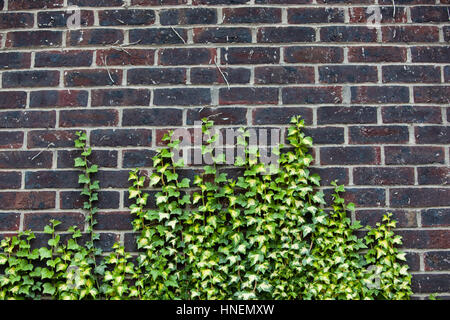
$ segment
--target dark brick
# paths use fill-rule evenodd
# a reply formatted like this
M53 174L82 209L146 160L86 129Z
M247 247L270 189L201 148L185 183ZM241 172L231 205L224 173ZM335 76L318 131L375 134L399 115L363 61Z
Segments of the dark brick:
M376 30L371 28L366 27L354 26L331 26L327 27L321 27L320 32L321 41L326 42L377 42L377 37Z
M386 164L391 165L418 164L444 163L444 152L443 148L439 147L411 146L385 146L385 158Z
M117 167L117 161L118 163L117 156L118 158L117 151L105 150L93 150L90 159L91 162L96 164L101 167ZM58 158L57 163L57 168L74 168L74 159L80 155L80 153L78 150L70 151L64 150L60 150L57 154Z
M223 8L223 23L274 23L281 22L281 8L257 7L242 7L240 8Z
M41 9L49 9L54 8L63 7L64 3L64 0L9 0L8 3L8 10L18 10Z
M359 185L410 185L414 184L414 168L410 167L394 167L396 168L388 167L358 167L353 169L353 178L354 184Z
M418 172L418 183L422 185L446 185L450 184L450 167L444 166L446 167L421 167L417 168Z
M344 129L336 127L321 127L319 128L306 128L304 131L307 136L312 136L314 144L344 144Z
M176 9L162 10L160 13L160 21L161 25L180 25L203 24L213 24L217 23L217 13L215 9L203 8L184 8L182 9Z
M441 83L441 76L440 67L432 66L416 66L418 65L411 66L407 65L401 66L396 65L396 66L382 66L383 82L387 83L390 82L401 82L412 83L416 82L423 83Z
M1 213L0 214L0 231L17 231L19 230L20 220L20 215L19 213L9 212L3 212Z
M97 90L92 90L91 105L94 106L148 106L150 102L150 90L146 89L101 89Z
M60 193L60 205L61 209L79 209L83 208L83 203L87 200L85 196L80 196L79 191L64 191ZM100 209L115 209L119 207L119 192L115 191L99 191L98 194L98 202L96 202L96 206Z
M351 144L390 144L407 143L409 140L409 132L407 126L353 126L349 128L349 139Z
M450 102L450 86L427 86L423 87L414 87L414 101L417 103L429 103L446 104Z
M351 101L355 103L405 103L409 102L409 88L402 86L360 86L356 87L351 87Z
M80 87L99 86L103 86L120 85L122 80L122 70L114 69L86 69L82 70L72 70L64 72L64 83L66 87Z
M320 82L327 83L354 83L373 82L377 82L378 77L377 74L377 68L373 66L355 66L348 65L344 66L327 66L319 67L319 78Z
M282 88L282 100L284 104L312 104L335 103L342 103L342 87L298 87L296 88Z
M68 4L70 5L74 5L84 7L84 6L93 7L119 7L123 5L123 0L68 0Z
M46 151L39 152L35 151L2 151L0 154L0 169L14 169L37 168L51 168L52 164L52 152Z
M22 147L24 134L23 132L17 132L13 131L7 132L1 131L0 134L0 149L13 149L20 148Z
M331 23L335 22L339 23L344 23L344 10L339 8L293 8L288 10L288 23L293 24L323 23Z
M238 104L278 104L278 88L267 88L269 87L261 88L235 87L231 88L223 88L219 89L219 104L223 105Z
M439 36L439 31L437 27L431 26L387 26L382 28L382 38L384 42L438 42Z
M7 92L3 91L5 92L0 92L0 109L14 109L25 108L26 105L27 93L22 91L11 91Z
M171 48L169 49L162 49L159 53L159 64L164 65L180 65L184 64L188 65L205 64L213 64L216 56L216 50L207 48Z
M207 105L211 104L211 93L209 88L178 88L174 89L154 89L154 105L176 106L203 105Z
M448 237L448 230L397 230L396 233L403 237L403 246L401 246L405 248L424 249L445 249L449 248L450 244L450 240Z
M348 58L350 62L406 62L407 55L406 48L400 47L384 46L384 45L379 47L349 47Z
M87 66L91 66L92 62L92 55L93 55L91 51L71 50L69 51L55 51L41 52L37 52L35 56L35 67L66 67Z
M252 40L251 30L248 28L233 28L213 27L208 28L193 28L193 39L194 43L250 43Z
M430 252L425 252L424 256L425 268L426 271L443 271L450 270L450 252L448 251L432 251Z
M103 26L142 25L149 25L154 24L155 20L155 12L152 10L126 9L122 9L118 10L105 10L99 12L99 25Z
M300 115L305 121L305 123L310 124L312 123L312 111L310 108L296 107L270 107L268 108L254 108L252 115L253 121L252 123L256 125L273 124L289 124L292 116Z
M307 83L314 83L314 67L301 67L279 66L275 66L273 67L259 67L255 68L255 83L260 84L284 84Z
M51 209L55 207L55 192L49 191L39 191L29 192L31 191L23 192L16 191L12 192L0 192L0 210L40 210Z
M28 111L24 112L20 111L9 111L7 112L0 112L0 128L51 128L55 127L56 117L56 111Z
M132 224L132 220L135 218L128 212L99 212L96 216L97 223L95 227L96 230L133 230Z
M34 171L32 172L26 172L25 177L25 189L33 189L56 188L60 189L63 188L69 188L73 189L79 187L78 180L78 175L81 173L78 171Z
M438 208L440 209L426 209L421 211L421 216L422 226L427 227L446 227L450 226L450 209L442 208Z
M56 227L56 231L63 231L67 230L70 226L77 226L80 230L84 230L84 224L85 218L83 214L78 212L34 212L32 213L28 213L24 215L24 229L28 230L39 231L43 231L46 225L49 225L51 219L57 220L62 223Z
M60 112L59 126L64 127L84 127L109 126L113 126L118 124L118 113L116 110L104 109L98 109L94 110L64 110Z
M260 4L308 4L312 3L312 0L255 0L255 3Z
M73 13L72 9L67 11L43 11L37 13L37 24L39 28L68 28L69 19ZM94 12L90 11L82 10L80 13L80 26L84 27L88 26L92 26L94 23Z
M144 149L142 150L124 150L123 153L123 168L135 168L152 167L153 163L152 159L156 154L156 152L152 150Z
M388 6L380 6L379 8L381 16L381 20L380 23L407 23L407 16L405 7L398 7ZM368 19L373 16L373 12L366 7L353 7L349 9L349 23L358 23L375 24L375 21Z
M450 82L450 66L446 66L445 68L444 66L444 81L446 82Z
M152 108L150 109L125 109L123 112L123 126L177 126L182 125L182 110L176 109L172 109Z
M380 164L380 148L378 147L360 146L362 147L350 146L345 147L324 147L320 148L320 160L322 165L345 165L368 164Z
M416 22L421 23L446 22L448 23L450 17L448 11L448 7L442 6L417 6L411 8L411 19L413 23Z
M442 63L450 63L450 46L435 46L431 47L423 46L425 47L411 47L411 57L413 62L421 62Z
M224 76L225 76L229 84L248 84L250 81L250 69L244 68L221 68L222 73L223 71L224 77L216 67L206 68L208 67L199 67L197 68L191 68L190 73L190 79L192 84L225 84L226 82Z
M54 31L40 30L38 31L17 31L8 33L5 46L8 47L41 47L60 46L62 43L62 31Z
M102 189L113 188L117 189L118 188L124 188L126 189L131 186L128 180L129 176L129 170L122 170L118 171L116 170L112 171L108 170L101 170L95 175L95 179L98 179L100 185Z
M251 0L193 0L193 4L196 5L235 5L244 4L250 1ZM156 1L154 0L142 0L145 1ZM167 0L170 1L177 1L175 0ZM135 1L139 1L141 0L137 0Z
M354 124L377 123L377 109L374 107L365 107L353 106L351 107L319 107L317 110L317 120L318 124Z
M390 107L382 107L382 117L384 123L442 123L441 109L438 107L404 106L394 106Z
M148 49L129 49L127 48L122 50L118 49L112 49L98 50L97 55L96 64L100 66L105 66L136 65L154 65L154 50Z
M207 117L214 122L214 124L220 125L224 125L231 124L236 125L240 124L245 125L247 124L246 114L248 113L246 108L233 108L203 108L189 109L187 112L187 121L186 119L188 125L193 125L195 121L201 121L202 118Z
M30 53L20 52L2 52L4 53L0 53L0 70L3 69L19 69L28 68L30 67L31 55Z
M104 130L95 130L91 132L90 138L90 142L92 146L105 146L114 147L137 146L151 146L152 138L152 131L147 129L106 129Z
M284 43L307 42L315 42L315 32L313 28L307 27L263 27L258 30L257 41L261 43Z
M21 173L19 172L0 172L0 189L20 189L21 187Z
M385 190L380 188L348 188L343 196L346 202L352 202L358 207L385 207L386 197ZM325 195L325 198L328 203L332 202L332 197L333 189L328 189L324 191Z
M405 189L407 188L391 189L390 192L390 201L392 207L425 207L436 206L434 207L449 206L450 204L450 189L440 188L425 188L413 188ZM450 239L447 235L447 243Z
M181 44L187 41L187 30L178 28L174 29L168 28L160 28L156 29L134 29L129 31L129 40L131 44L137 42L141 45ZM182 39L179 39L181 35Z
M343 48L333 47L295 47L286 47L285 50L284 58L286 62L293 63L338 63L343 61Z
M364 210L359 210L355 211L356 220L360 221L363 226L367 226L376 227L376 223L382 222L383 215L385 215L388 213L393 213L393 219L397 221L396 228L410 228L417 227L416 215L416 211L396 210L370 209L366 209Z
M53 90L47 90L43 91L32 91L30 94L30 108L65 107L86 107L88 99L88 91L72 90L63 90L59 91Z
M77 139L76 132L75 130L37 130L33 131L29 131L27 137L27 148L66 148L74 146L74 140Z
M34 17L32 13L21 13L5 12L1 12L0 15L0 29L9 29L28 28L32 28L34 23Z
M124 37L123 30L115 29L109 29L103 28L101 29L88 29L72 30L67 33L67 41L68 45L73 46L79 46L102 45L118 45L123 43Z
M315 174L314 173L318 174L321 178L321 182L320 182L322 186L329 186L333 181L337 180L338 185L339 184L348 184L349 179L348 174L348 170L347 168L337 167L336 168L332 167L322 168L324 167L312 167L310 170L311 174Z
M59 83L59 71L54 71L41 70L37 71L14 71L4 72L2 76L2 80L3 88L28 87L34 87L57 86Z
M417 144L450 144L450 126L427 126L423 127L415 127L415 136Z
M149 85L172 84L186 84L186 69L182 68L147 68L145 69L141 68L136 69L128 69L127 80L128 84L135 85Z
M280 58L280 49L271 47L241 47L237 48L229 48L221 49L221 63L224 64L274 64L279 62Z

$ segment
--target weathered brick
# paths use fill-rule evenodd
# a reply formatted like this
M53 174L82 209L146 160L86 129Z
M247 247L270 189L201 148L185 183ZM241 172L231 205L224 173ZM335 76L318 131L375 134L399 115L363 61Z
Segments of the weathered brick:
M99 22L100 26L117 26L140 25L149 25L154 24L155 20L155 12L152 10L128 9L104 10L99 12Z
M86 6L91 7L119 7L123 5L125 1L121 0L68 0L68 4L70 5L74 5L82 7Z
M348 146L346 147L324 147L320 148L320 160L322 165L345 165L368 164L380 164L380 147L358 146Z
M138 43L142 45L150 45L173 44L183 44L187 39L187 33L186 29L174 28L176 29L168 28L159 28L155 29L134 29L129 31L129 39L130 43Z
M118 159L118 152L111 150L93 150L90 159L91 162L96 164L101 167L105 167L112 168L117 167ZM57 168L74 168L74 159L80 155L78 150L71 151L65 150L59 150L57 153Z
M0 192L0 210L41 210L50 209L55 207L55 192L49 191L29 191L25 192L16 191L12 192Z
M347 65L345 66L327 66L319 67L319 78L320 82L327 83L356 83L373 82L377 82L378 77L376 67L372 66L355 66Z
M159 53L159 64L164 65L182 65L213 64L216 56L216 49L200 48L175 48L173 49L162 49Z
M28 87L36 87L57 86L59 83L59 71L54 71L41 70L37 71L14 71L4 72L2 75L2 80L3 88Z
M202 105L207 105L211 104L211 93L209 88L178 88L174 89L158 89L154 90L154 99L153 101L154 105L177 106Z
M39 152L35 151L0 151L0 169L14 169L37 168L50 168L52 164L52 152L46 151Z
M365 27L359 26L329 26L327 27L320 27L320 33L321 41L326 42L377 42L377 37L376 30L372 28Z
M186 70L182 68L149 68L145 69L140 68L136 69L128 69L127 80L128 84L135 85L149 85L172 84L184 84L186 81Z
M445 249L450 248L450 239L448 236L448 230L398 230L395 232L403 238L403 248L428 249Z
M421 216L422 226L427 227L446 227L450 226L450 209L446 208L440 208L436 209L425 209L421 211Z
M137 146L151 146L152 140L152 131L147 129L98 129L91 132L90 138L90 142L92 146L105 146L114 147Z
M0 69L18 69L29 68L30 66L31 58L31 54L30 53L20 52L2 52L4 53L0 53Z
M76 132L75 130L34 130L28 132L27 137L27 148L65 148L74 146L74 140L77 139Z
M378 47L375 46L371 47L348 47L348 58L350 62L406 62L407 54L406 48L402 47L386 46L382 46Z
M449 18L448 7L442 6L417 6L411 8L411 19L413 23L416 22L420 23L447 22L448 24Z
M65 110L60 112L60 116L59 125L62 127L82 127L86 126L90 127L103 126L112 126L117 125L118 121L118 112L115 110Z
M406 106L394 106L390 107L383 107L381 112L384 123L442 123L441 109L438 107Z
M390 202L392 207L428 207L432 206L437 207L450 206L450 189L440 188L421 188L408 188L390 189ZM450 246L450 238L447 237L448 246Z
M201 121L202 118L207 117L215 123L213 124L222 125L232 124L235 125L246 125L247 123L246 116L247 112L247 108L238 108L232 107L230 108L201 108L189 109L187 112L187 118L186 123L189 125L193 125L195 121Z
M114 48L110 49L98 50L97 53L96 64L99 66L105 66L136 65L154 65L154 50L148 49L120 49Z
M343 53L343 48L335 47L304 47L295 46L283 48L285 52L284 57L285 61L291 63L338 63L343 61L344 54Z
M273 124L289 124L292 116L296 115L300 115L304 119L306 124L312 124L312 109L304 107L270 107L268 108L254 108L252 115L253 121L252 123L256 125Z
M8 32L5 47L18 47L22 48L29 47L43 47L60 46L62 43L62 31L54 31L41 30L37 31L20 31Z
M358 167L353 169L353 178L354 184L359 185L410 185L414 184L414 168L410 167L394 167L396 168L388 167Z
M37 24L39 28L67 28L71 20L70 19L71 15L73 14L71 10L65 11L43 11L37 13ZM80 10L80 26L84 27L88 26L92 26L94 23L94 11Z
M351 107L319 107L317 110L317 120L318 124L356 124L377 123L377 109L374 107L365 107L353 106Z
M399 7L387 6L378 7L381 18L380 23L407 23L407 16L405 7ZM353 7L349 9L349 19L350 23L358 23L375 24L375 21L370 19L370 17L373 17L374 11L369 9L371 7Z
M297 87L295 88L282 88L282 100L284 104L313 104L336 103L342 103L342 87Z
M63 7L65 1L61 0L9 0L8 3L8 10L18 10L41 9L50 9L54 8Z
M350 144L403 144L409 142L409 134L408 127L404 126L353 126L349 128L349 140Z
M195 68L190 68L190 79L192 84L225 84L227 80L229 84L248 84L250 81L250 76L251 74L250 69L244 68L221 68L222 73L215 67L199 67ZM225 82L224 76L227 78Z
M221 49L221 63L224 64L274 64L279 62L280 58L280 48L264 47L240 47L238 48L229 48Z
M43 231L46 225L50 224L51 219L57 220L61 222L61 224L57 226L55 230L59 231L63 231L67 230L70 226L77 226L80 230L84 230L84 224L85 218L83 214L78 212L35 212L31 213L24 214L24 229L28 230L37 231Z
M315 32L313 28L307 27L263 27L259 29L257 35L257 41L261 43L284 43L307 42L315 42Z
M446 185L450 184L450 167L446 166L444 167L421 167L417 168L418 176L418 183L422 185Z
M424 254L425 270L428 271L445 271L450 270L450 252L448 251L432 251L430 252L425 252Z
M32 91L30 94L30 108L44 108L67 107L86 107L88 100L88 92L81 90L44 90L40 91Z
M193 39L194 43L250 43L252 40L251 29L249 28L238 27L234 28L212 27L206 28L193 28Z
M34 171L30 172L25 172L25 189L34 189L55 188L60 189L69 188L74 189L79 186L78 181L78 175L81 173L78 171Z
M79 209L83 208L83 204L86 200L86 197L81 197L78 191L64 191L60 193L60 205L61 209ZM99 209L115 209L119 207L119 192L115 191L98 191L98 202L95 203Z
M354 103L409 103L409 88L402 86L358 86L356 87L351 87L351 101Z
M413 62L420 62L443 63L450 63L450 46L422 46L418 47L411 47L411 58Z
M219 91L219 103L223 105L238 104L278 104L278 88L267 88L269 87L261 88L235 87L229 89L227 88L221 88Z
M312 137L314 144L344 144L344 129L336 127L320 127L318 128L305 128L304 132L308 136Z
M281 22L281 8L261 7L242 7L240 8L223 8L223 23L274 23Z
M14 149L22 147L24 134L23 132L14 132L16 131L6 132L0 131L0 149Z
M32 28L34 23L34 17L32 13L21 13L5 12L1 12L0 15L0 30L3 29L11 29L28 28Z
M311 167L310 171L312 175L313 174L315 173L319 175L321 178L320 184L323 186L327 186L331 185L331 182L335 181L339 184L348 184L349 178L348 174L348 170L347 168L339 167Z
M153 163L152 159L156 154L156 152L152 150L146 149L142 150L125 150L121 153L123 153L123 165L122 163L123 168L135 168L152 167Z
M21 176L22 176L20 172L1 172L0 170L0 189L20 189L21 187Z
M57 51L37 52L35 55L35 67L68 67L87 66L91 66L92 62L92 51L71 50L66 51Z
M382 28L382 40L385 42L400 42L398 43L407 42L437 42L439 38L439 31L437 27L431 26L387 26Z
M293 24L321 23L344 23L344 10L340 8L293 8L288 10L288 23Z
M18 109L25 108L26 105L27 93L23 91L8 91L10 92L2 91L4 92L0 92L0 109Z
M160 13L160 21L161 25L180 25L203 24L215 24L217 21L217 12L215 9L205 8L184 8L182 9L174 9L162 10Z
M417 144L450 144L450 126L426 126L422 127L415 127L415 136Z
M386 164L391 165L418 164L423 164L444 163L444 152L443 148L439 147L411 146L385 146L385 158Z
M122 70L114 69L85 69L81 70L72 70L64 72L64 83L66 87L80 87L99 86L103 86L120 85L122 80Z
M386 191L381 188L346 188L346 192L343 194L343 198L348 202L352 202L358 207L384 207L386 200ZM324 192L327 203L332 202L331 194L333 193L334 189L326 189Z
M388 213L392 213L393 214L392 218L397 221L396 228L410 228L417 227L416 215L416 211L403 210L399 209L395 210L371 209L365 209L361 210L355 210L355 217L363 226L367 226L376 227L376 224L381 222L384 215Z
M17 231L19 230L20 222L20 215L19 213L11 212L3 212L1 213L0 214L0 231Z
M124 37L123 30L115 29L109 29L104 28L100 29L88 29L72 30L67 33L67 43L72 46L82 46L105 45L119 45L123 43Z
M171 109L154 108L149 109L125 109L123 112L123 126L177 126L182 124L182 110L170 108Z
M100 212L96 214L96 219L98 223L94 226L96 230L133 230L132 224L133 216L128 212Z
M422 87L414 87L414 101L417 103L428 103L445 104L450 102L450 86L426 86Z
M56 111L8 111L6 112L0 112L0 128L51 128L55 127L56 119Z
M413 83L417 82L422 83L441 83L441 76L440 67L432 66L416 66L418 65L411 66L407 65L401 66L395 65L397 66L383 66L382 69L383 78L383 82L387 83L392 82L396 82Z
M97 90L92 90L91 105L96 107L97 106L148 106L150 102L150 97L151 95L150 90L146 89L99 89Z
M284 84L307 83L314 83L314 67L302 67L280 66L271 66L269 67L259 67L255 68L255 83L260 84Z
M129 176L129 170L101 170L95 175L95 179L98 179L100 185L102 189L113 188L118 189L116 188L121 188L126 189L131 186L128 180ZM142 174L147 174L146 172Z

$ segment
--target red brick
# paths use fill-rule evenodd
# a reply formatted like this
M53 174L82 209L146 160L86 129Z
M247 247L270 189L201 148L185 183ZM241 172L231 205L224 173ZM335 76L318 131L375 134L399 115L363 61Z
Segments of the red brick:
M19 192L0 192L0 210L41 210L50 209L55 207L55 192L49 191L39 191Z

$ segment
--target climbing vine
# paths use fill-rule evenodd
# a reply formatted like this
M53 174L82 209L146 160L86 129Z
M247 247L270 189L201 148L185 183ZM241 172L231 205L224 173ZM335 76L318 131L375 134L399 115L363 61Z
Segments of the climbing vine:
M182 160L175 161L174 153L179 151L180 141L170 132L162 138L168 147L161 148L153 158L154 170L148 178L137 169L130 171L129 197L133 202L129 208L134 218L132 225L137 235L136 242L138 254L135 260L116 242L111 253L105 255L96 245L100 236L95 231L99 182L93 178L99 167L89 161L91 150L86 144L86 134L79 132L75 145L82 155L75 159L75 166L83 171L79 176L86 213L86 227L83 231L73 227L65 231L56 231L60 222L52 220L43 232L48 236L47 245L32 250L33 233L29 231L1 240L0 248L0 299L37 299L47 296L57 299L408 299L412 293L410 288L411 280L405 261L405 255L395 247L401 243L401 238L393 232L396 223L388 213L375 228L366 227L366 237L357 237L356 231L364 231L358 221L353 223L348 214L355 209L354 204L345 202L341 195L346 190L333 182L332 202L328 207L320 187L320 177L309 170L313 157L309 152L313 141L303 133L304 121L299 117L294 117L287 132L288 146L272 151L279 155L278 167L266 166L262 163L260 150L249 145L250 132L241 128L236 144L244 149L244 154L236 159L234 165L243 171L237 179L229 178L224 168L225 156L215 152L213 147L218 138L211 121L203 119L202 133L207 137L201 149L203 155L213 160L194 179L180 178L179 171L184 165ZM151 208L149 189L153 190L156 208Z

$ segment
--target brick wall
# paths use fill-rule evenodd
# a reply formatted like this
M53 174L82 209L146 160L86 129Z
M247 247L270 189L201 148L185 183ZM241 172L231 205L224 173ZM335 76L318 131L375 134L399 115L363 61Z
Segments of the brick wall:
M449 0L253 0L0 0L0 148L0 234L5 235L29 228L39 232L51 217L62 220L63 226L84 224L76 172L73 168L75 130L85 130L94 149L94 161L102 167L99 176L101 187L97 228L102 232L102 247L107 249L118 239L134 252L126 191L128 170L135 167L151 167L151 159L166 129L189 125L204 116L211 116L221 127L244 125L267 128L284 128L292 115L302 114L315 143L315 167L324 179L325 186L335 179L347 186L346 198L359 206L354 216L366 224L373 224L387 211L392 211L397 219L412 273L415 297L422 298L433 291L450 298L450 191L449 185L450 55ZM68 5L79 5L81 29L69 29L67 22L76 11L68 11Z

